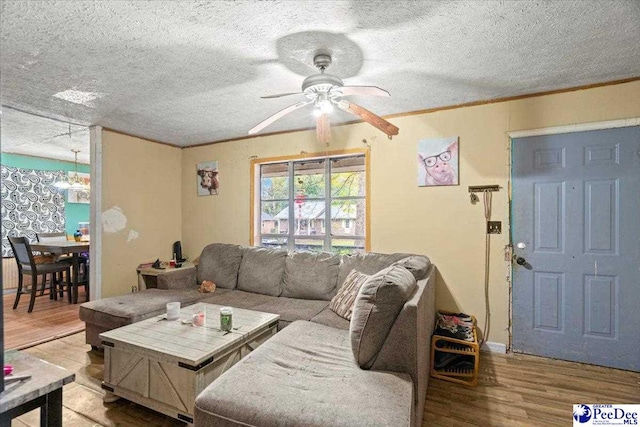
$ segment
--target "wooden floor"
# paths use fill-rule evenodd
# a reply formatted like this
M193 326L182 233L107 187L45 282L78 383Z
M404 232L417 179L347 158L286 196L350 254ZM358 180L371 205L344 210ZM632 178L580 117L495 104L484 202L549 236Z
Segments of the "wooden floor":
M5 349L20 349L84 330L84 322L80 321L78 314L80 304L69 304L65 294L65 299L50 300L48 295L40 296L36 298L33 311L28 314L29 295L22 295L18 307L14 310L12 309L16 294L8 294L3 296L4 324L4 343ZM78 301L85 302L85 297L84 287L80 287Z
M482 353L480 386L468 387L431 378L429 385L423 427L430 426L565 426L572 424L572 404L577 403L640 403L640 373L630 372L522 355L501 355ZM84 342L84 333L79 333L33 347L23 351L75 372L77 380L63 388L63 426L68 427L119 426L125 427L150 426L183 426L180 422L124 400L108 404L103 403L100 385L103 375L103 355L92 351ZM13 421L12 427L39 426L39 412L35 410Z
M478 387L467 387L440 380L430 379L423 426L565 426L572 425L572 405L578 403L640 403L640 373L619 370L519 354L502 355L481 352L480 379Z

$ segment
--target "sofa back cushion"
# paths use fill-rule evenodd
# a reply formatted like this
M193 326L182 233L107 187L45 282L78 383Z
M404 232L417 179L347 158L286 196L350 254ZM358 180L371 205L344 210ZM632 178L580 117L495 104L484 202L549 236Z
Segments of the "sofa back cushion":
M340 261L340 257L331 253L291 252L286 258L283 279L282 296L292 298L322 300L330 300L336 293L336 288Z
M237 245L216 243L206 246L202 251L197 269L197 280L199 285L205 280L209 280L214 282L218 288L232 289L236 288L238 277L238 273L243 255L243 248Z
M393 265L399 265L405 268L411 272L417 281L425 279L427 277L431 264L430 260L427 257L419 255L412 255L402 259L393 263Z
M338 278L338 283L337 288L340 289L351 270L355 270L365 274L372 275L390 266L395 262L408 257L412 254L393 253L395 254L381 254L371 252L371 253L347 255L342 256L341 261Z
M417 284L413 275L402 266L394 265L379 272L370 277L360 288L353 309L349 332L353 354L358 365L364 369L369 369L373 364L385 340L404 304L417 289Z
M252 247L243 248L243 255L238 274L238 289L249 292L273 296L280 296L282 290L281 287L285 266L285 261L287 254L286 250Z

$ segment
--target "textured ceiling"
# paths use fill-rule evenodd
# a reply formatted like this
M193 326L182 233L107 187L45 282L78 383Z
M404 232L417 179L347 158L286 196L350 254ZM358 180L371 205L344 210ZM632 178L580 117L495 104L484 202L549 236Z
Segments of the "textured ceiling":
M335 62L328 71L344 79L346 85L376 85L390 91L391 98L353 97L354 101L382 116L480 100L559 89L640 76L640 1L291 1L3 1L1 13L1 99L2 105L83 125L95 124L138 136L183 146L246 136L248 129L277 111L300 100L295 98L259 99L261 95L299 91L303 78L315 72L311 62L316 50L330 50ZM269 132L313 127L314 121L309 109L301 109L265 129ZM352 116L336 111L333 123L352 121Z
M0 124L1 147L3 153L11 153L50 158L74 162L74 154L71 150L79 150L78 157L78 163L90 164L89 129L84 126L74 125L28 114L8 108L3 108Z

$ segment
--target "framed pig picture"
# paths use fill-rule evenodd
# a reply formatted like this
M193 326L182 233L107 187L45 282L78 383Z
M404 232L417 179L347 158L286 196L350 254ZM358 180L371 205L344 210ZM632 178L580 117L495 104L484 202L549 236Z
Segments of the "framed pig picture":
M458 155L459 137L449 137L447 138L432 138L420 140L418 144L418 186L448 186L459 185L459 159Z

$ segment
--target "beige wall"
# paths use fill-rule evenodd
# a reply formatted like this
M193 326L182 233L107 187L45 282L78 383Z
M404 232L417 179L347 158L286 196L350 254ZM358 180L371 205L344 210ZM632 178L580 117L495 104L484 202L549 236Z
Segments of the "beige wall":
M105 130L102 134L102 210L103 216L102 239L102 298L131 292L131 286L137 285L136 267L142 262L153 261L158 258L166 260L171 258L173 242L181 239L182 212L180 207L181 195L181 149L159 144ZM126 227L117 230L121 226L113 214L118 207L126 219Z
M400 135L390 140L370 125L358 124L333 128L333 141L328 150L364 147L362 140L366 139L371 148L371 229L372 251L383 252L403 251L427 254L439 268L436 305L440 309L460 310L476 315L482 328L484 320L484 292L483 288L485 229L482 203L471 205L467 187L471 185L499 184L503 189L493 197L493 220L503 221L503 234L491 237L490 295L492 319L489 341L507 344L509 323L509 286L507 278L509 266L504 260L504 248L508 243L509 228L508 193L510 151L509 131L636 117L640 117L640 81L631 83L397 118L389 120L400 127ZM253 156L260 158L298 154L303 151L314 153L328 149L315 141L315 132L307 131L184 149L182 157L183 249L191 258L196 257L205 245L212 242L224 242L245 245L249 244L250 162ZM417 143L421 138L460 136L460 187L417 187L416 157ZM217 159L219 163L220 196L196 196L195 163Z

